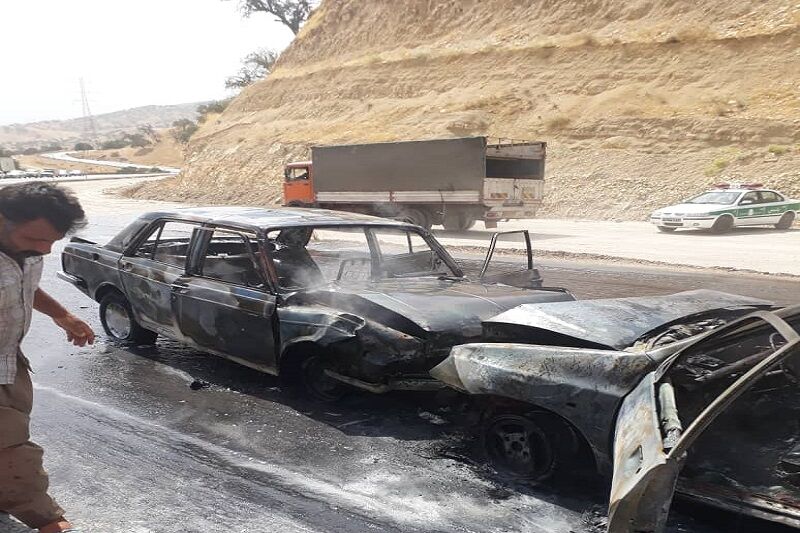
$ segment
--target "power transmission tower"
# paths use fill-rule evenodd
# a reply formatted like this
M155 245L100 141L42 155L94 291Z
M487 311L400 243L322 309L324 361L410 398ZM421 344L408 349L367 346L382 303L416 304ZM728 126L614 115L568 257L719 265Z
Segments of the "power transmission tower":
M89 102L87 97L83 78L80 78L80 84L84 129L84 133L88 138L87 140L93 144L96 144L97 140L97 132L95 123L90 109Z

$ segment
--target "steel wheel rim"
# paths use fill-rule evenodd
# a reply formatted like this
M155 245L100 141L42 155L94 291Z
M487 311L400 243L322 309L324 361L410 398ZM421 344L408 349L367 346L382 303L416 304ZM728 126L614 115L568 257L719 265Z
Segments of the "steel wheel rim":
M106 325L111 335L118 339L126 339L130 336L132 328L132 321L127 309L119 303L115 302L110 302L105 309L105 319Z
M490 460L498 471L528 479L535 480L545 477L552 471L554 454L548 438L538 425L525 417L517 415L506 415L493 420L486 432L486 449Z

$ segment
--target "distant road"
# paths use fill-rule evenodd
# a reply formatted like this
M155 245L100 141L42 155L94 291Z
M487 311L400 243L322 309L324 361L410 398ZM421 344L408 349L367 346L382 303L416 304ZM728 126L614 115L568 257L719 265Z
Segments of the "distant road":
M31 181L42 181L63 183L70 182L104 181L109 180L139 178L144 179L170 176L172 173L162 172L164 173L118 174L96 174L69 176L38 177L18 178L7 178L0 180L0 186Z
M71 155L67 152L55 152L51 153L40 154L44 157L56 160L78 163L101 165L117 168L123 168L127 167L147 169L158 168L166 173L173 174L180 172L179 168L160 165L144 165L125 162L85 159L77 158Z

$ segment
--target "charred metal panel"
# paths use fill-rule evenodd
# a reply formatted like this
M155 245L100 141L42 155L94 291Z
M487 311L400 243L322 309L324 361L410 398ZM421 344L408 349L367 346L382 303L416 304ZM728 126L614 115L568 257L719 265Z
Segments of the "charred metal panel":
M67 245L62 253L62 267L65 273L75 276L83 281L86 293L92 298L97 299L98 290L102 287L109 285L118 289L122 287L117 265L121 254L92 244L74 242Z
M184 277L173 283L172 310L177 319L180 331L183 336L192 340L194 344L203 348L233 355L252 362L261 367L277 369L273 328L275 308L275 296L252 288L236 286L208 278Z
M601 470L609 470L611 463L610 437L613 430L616 413L622 398L635 387L642 375L655 365L646 355L632 354L624 352L510 344L468 344L453 348L449 357L431 371L431 375L453 387L474 394L502 396L553 411L571 422L584 436L592 449Z
M600 348L625 349L646 333L687 316L716 309L744 306L769 306L771 302L759 299L708 290L695 290L662 296L588 300L547 304L525 304L492 318L484 323L486 338L504 338L505 331L525 335L525 342L530 342Z
M479 338L481 334L481 321L501 312L526 302L555 302L573 300L572 296L565 292L528 290L502 285L487 285L466 281L441 280L433 278L416 278L399 280L382 280L378 282L355 282L331 288L299 294L295 297L310 303L320 303L355 314L366 316L417 336L436 337L448 333L453 335L448 344Z
M485 140L482 136L473 138L446 139L334 146L312 147L312 157L314 168L314 185L317 192L344 191L350 192L393 191L482 190L486 174L485 161Z
M649 373L625 400L619 412L614 442L614 472L610 497L608 533L620 533L643 532L661 533L665 527L674 489L681 463L680 459L669 460L663 448L657 401L655 395L655 373Z
M382 382L389 376L405 372L430 368L427 358L432 355L426 351L426 344L420 339L379 323L354 315L323 306L307 305L288 305L279 309L280 336L284 340L281 354L286 354L293 346L309 344L322 349L331 369L345 375L372 382Z

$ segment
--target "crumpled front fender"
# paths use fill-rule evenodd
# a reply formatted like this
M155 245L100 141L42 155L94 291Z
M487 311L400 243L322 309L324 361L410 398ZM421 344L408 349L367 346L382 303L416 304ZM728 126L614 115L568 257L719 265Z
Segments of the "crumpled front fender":
M449 357L430 371L432 376L454 388L475 395L489 395L512 399L552 411L570 422L584 437L592 449L601 470L610 471L612 454L611 443L616 413L622 399L654 365L647 355L616 351L498 343L458 345L452 349Z

